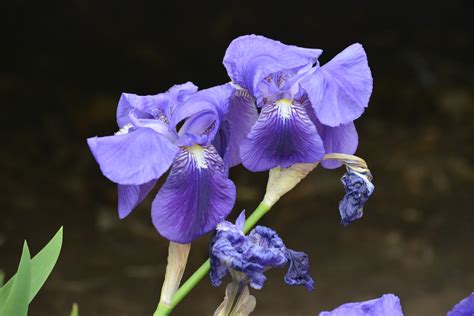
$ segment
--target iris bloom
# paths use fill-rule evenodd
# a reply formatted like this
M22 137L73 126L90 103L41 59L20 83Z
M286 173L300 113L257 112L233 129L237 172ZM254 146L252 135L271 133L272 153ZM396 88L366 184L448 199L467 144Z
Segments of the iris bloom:
M150 96L141 96L124 93L119 102L117 112L117 122L120 129L114 136L88 138L88 144L104 175L112 181L118 184L119 199L118 203L119 217L124 218L146 197L161 176L171 168L168 178L159 191L152 204L152 216L153 222L159 233L167 239L180 243L187 243L212 230L229 214L235 201L236 190L232 181L228 179L228 168L240 162L236 145L244 138L252 123L245 120L255 118L246 105L244 110L239 109L245 100L245 96L229 101L230 95L235 94L235 88L228 84L198 91L196 85L189 83L174 86L167 92ZM234 120L235 113L251 113L246 116L239 115Z
M312 163L320 161L325 154L336 152L350 154L355 153L358 143L358 137L353 121L361 116L367 106L372 90L372 79L365 52L360 44L352 44L323 66L319 66L318 58L323 52L319 49L310 49L287 45L261 36L250 35L237 38L228 47L223 62L234 85L251 95L257 107L261 109L258 119L241 145L240 153L244 166L253 171L261 171L279 167L288 167L296 163ZM341 162L329 160L320 162L324 167L331 168L339 167Z
M399 298L392 294L386 294L379 298L363 302L350 303L344 304L337 308L332 311L321 312L318 316L403 316L402 309Z
M210 254L211 266L210 275L212 286L219 286L226 275L230 272L236 282L249 282L250 286L255 289L261 289L266 279L263 272L270 268L280 268L288 264L289 268L287 273L284 278L285 282L290 285L303 285L309 290L314 290L314 282L309 273L309 263L308 256L304 253L291 250L286 247L280 237L272 229L262 226L258 226L251 231L247 237L244 233L245 213L244 210L238 218L235 225L227 221L224 221L218 225L216 233L211 242Z

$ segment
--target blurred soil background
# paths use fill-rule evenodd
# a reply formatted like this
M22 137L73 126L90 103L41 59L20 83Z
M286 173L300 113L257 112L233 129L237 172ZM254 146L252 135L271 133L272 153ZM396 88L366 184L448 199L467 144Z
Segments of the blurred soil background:
M102 176L86 145L86 137L116 132L115 109L121 92L153 94L167 90L172 84L192 81L203 88L229 81L221 62L228 43L237 36L256 32L286 43L324 49L322 64L353 42L362 42L368 54L375 85L371 102L363 117L356 122L360 136L358 154L367 160L375 177L376 192L366 206L363 219L346 228L339 224L338 203L344 192L339 179L344 171L317 169L276 205L262 223L276 229L289 247L309 253L317 289L314 293L283 285L284 270L269 271L269 279L262 291L252 291L257 298L256 315L312 315L349 301L366 300L392 291L400 296L406 316L442 316L456 302L474 290L474 78L472 2L467 0L437 1L331 1L252 2L236 1L212 2L132 1L5 1L0 6L1 17L0 84L2 147L0 158L0 267L9 276L15 272L24 238L35 254L63 224L66 233L59 263L30 308L31 316L68 315L73 302L78 302L83 315L151 315L159 296L167 252L167 242L156 233L150 219L151 196L123 222L117 218L115 185ZM267 174L253 174L238 166L230 172L238 188L238 200L231 219L243 209L253 210L263 196ZM174 315L211 315L224 296L224 287L214 289L206 279L176 310ZM207 257L208 236L193 244L186 277Z

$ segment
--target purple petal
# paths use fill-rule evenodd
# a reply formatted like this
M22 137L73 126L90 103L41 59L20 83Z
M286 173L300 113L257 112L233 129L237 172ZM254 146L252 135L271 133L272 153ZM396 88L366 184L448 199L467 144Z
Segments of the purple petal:
M471 295L464 299L454 306L454 308L449 312L448 312L447 316L473 316L474 314L474 293L471 294Z
M235 225L239 230L243 232L244 231L245 219L246 219L245 210L243 210L240 214L236 220Z
M235 187L232 181L226 177L222 160L212 145L206 147L196 146L181 149L174 162L169 176L165 183L158 193L153 203L152 210L153 223L161 235L170 240L180 243L189 243L200 236L216 228L217 224L223 220L230 212L235 202Z
M314 64L323 50L302 48L290 45L286 45L278 41L255 35L248 35L242 36L232 41L226 51L223 62L228 74L232 81L248 90L253 96L258 97L257 88L260 81L268 75L280 71L298 68Z
M183 104L176 108L176 110L172 118L172 126L176 126L182 120L187 119L186 121L179 131L179 135L193 134L197 136L204 134L209 135L209 140L213 139L220 125L221 120L228 109L230 96L233 90L232 86L230 84L226 84L199 91L194 94Z
M173 144L164 136L149 128L136 128L125 134L103 137L92 137L87 140L89 146L104 175L112 181L119 184L130 185L140 185L159 178L170 166L178 151L178 147Z
M319 161L324 156L324 149L322 141L313 123L302 105L295 103L290 103L289 100L281 100L274 104L268 104L264 106L257 121L242 144L240 150L242 161L245 167L252 171L259 171L268 170L278 166L286 168L296 163L311 163Z
M387 316L403 316L403 314L399 298L392 294L386 294L379 298L363 302L354 303L350 303L344 304L330 312L321 312L319 316Z
M254 99L250 96L248 92L244 90L236 89L232 95L228 112L225 118L229 123L229 143L228 158L227 156L230 168L241 163L240 152L240 147L254 124L258 118L258 114Z
M343 124L347 124L361 116L364 110L368 105L369 99L372 92L372 76L367 61L367 57L361 44L353 44L340 53L329 62L320 68L311 75L301 81L302 88L306 91L318 118L324 125L333 126L337 126Z
M117 122L120 128L131 122L130 115L133 112L138 119L159 119L163 121L169 121L173 109L180 103L184 102L189 95L197 91L197 87L192 82L188 82L183 84L172 86L167 92L154 95L141 96L127 93L123 93L119 101L117 112Z
M285 282L289 285L304 285L308 291L314 291L314 281L309 274L309 260L308 255L303 252L298 252L287 248L286 255L289 262L289 268L287 273L284 278Z
M323 141L326 154L334 153L338 153L349 154L351 155L355 153L358 145L358 136L357 131L353 122L335 127L326 126L321 124L316 124L319 134ZM325 168L330 169L339 168L343 163L336 160L324 160L320 164Z
M221 125L214 138L212 144L216 149L218 153L223 159L224 165L226 169L226 173L228 174L229 166L230 155L229 154L231 145L230 140L230 121L224 120Z
M122 219L129 215L134 208L143 201L156 184L157 180L153 180L149 182L141 185L118 185L118 206L119 218Z

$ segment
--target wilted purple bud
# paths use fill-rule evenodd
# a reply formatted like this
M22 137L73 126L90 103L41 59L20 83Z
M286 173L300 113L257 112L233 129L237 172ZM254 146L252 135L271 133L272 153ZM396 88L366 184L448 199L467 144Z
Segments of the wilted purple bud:
M332 311L321 312L318 316L403 316L403 314L399 298L392 294L386 294L379 298L363 302L350 303L344 304L340 306Z
M454 308L449 312L448 312L447 316L473 316L474 314L474 293L473 293L464 299L454 306Z
M374 185L368 180L367 176L354 171L350 170L341 178L345 190L345 194L339 205L339 209L341 217L341 223L346 226L347 225L363 216L363 208L374 189Z
M286 253L289 263L289 268L287 273L284 278L285 282L290 285L303 285L310 291L314 291L314 280L310 277L309 272L309 259L307 255L303 252L299 252L288 249Z
M262 226L258 226L250 232L249 236L245 236L243 232L243 224L245 220L245 213L242 212L235 224L225 221L218 225L216 234L211 241L210 255L211 265L210 275L212 286L219 286L223 278L230 272L241 272L239 273L230 273L234 276L240 276L247 280L251 287L257 289L261 289L266 279L264 272L270 268L280 268L287 264L291 265L285 278L285 282L290 285L304 285L312 291L314 282L309 275L309 264L307 255L301 252L297 252L287 249L283 242L274 230Z

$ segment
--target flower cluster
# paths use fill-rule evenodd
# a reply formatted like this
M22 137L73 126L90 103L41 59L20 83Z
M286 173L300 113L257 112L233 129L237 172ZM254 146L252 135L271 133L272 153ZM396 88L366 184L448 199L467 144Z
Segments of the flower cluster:
M169 176L154 199L152 207L152 220L159 233L167 239L180 243L187 243L212 230L230 213L235 201L235 186L228 176L228 169L241 163L252 172L290 167L296 164L320 162L323 167L334 168L342 164L337 160L322 160L325 154L336 153L353 154L357 148L358 138L353 121L361 115L368 103L372 90L372 79L365 52L360 44L351 45L322 67L317 61L323 50L296 47L260 36L250 35L237 38L228 47L223 62L232 82L200 91L190 82L174 86L165 93L147 96L124 93L120 99L117 110L118 131L112 136L88 138L88 144L104 175L118 185L119 199L118 203L119 217L124 218L150 193L159 178L170 168ZM360 215L359 208L354 198L346 198L341 205L344 213L343 224Z
M292 250L287 248L281 239L274 230L262 226L258 226L251 231L247 237L244 233L245 211L243 211L234 224L224 221L217 226L216 233L212 238L210 250L211 268L210 274L211 282L214 286L219 286L226 275L230 272L234 279L238 278L238 281L249 282L250 286L255 289L261 289L266 279L264 272L270 268L280 268L286 265L289 265L288 271L284 278L285 282L290 285L303 285L311 292L314 288L314 282L309 273L309 262L308 257L305 253Z

